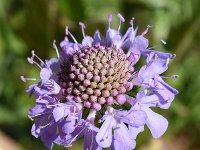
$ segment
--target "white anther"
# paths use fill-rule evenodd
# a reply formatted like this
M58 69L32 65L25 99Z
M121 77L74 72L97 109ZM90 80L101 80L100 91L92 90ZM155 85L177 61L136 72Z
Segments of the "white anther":
M24 82L28 81L29 80L34 81L38 79L34 78L25 78L24 76L20 76L20 79Z
M80 22L79 23L79 24L81 27L83 37L85 38L85 31L84 31L86 27L84 23Z
M167 44L166 41L162 40L160 40L161 43L165 45Z
M58 59L60 57L59 54L58 49L56 45L56 40L54 40L53 43L53 48L55 49Z
M44 67L45 66L47 65L42 61L42 59L36 55L34 50L33 50L31 51L32 55L31 60L32 58L32 63L34 63L33 58L36 57Z
M110 25L112 21L112 14L109 14L108 17L109 28L110 30Z
M148 33L149 29L153 27L149 25L147 25L147 27L143 33L142 32L142 36L143 36Z
M125 22L125 20L121 14L119 12L118 15L117 15L120 21L119 27L118 28L118 32L120 30L121 26L121 22Z
M180 76L178 75L174 75L170 76L160 76L163 78L178 78Z
M135 19L133 16L131 20L130 19L130 24L132 27L133 29L133 23Z
M74 42L77 43L78 43L74 36L72 35L68 28L68 27L67 25L65 31L66 35L70 35Z

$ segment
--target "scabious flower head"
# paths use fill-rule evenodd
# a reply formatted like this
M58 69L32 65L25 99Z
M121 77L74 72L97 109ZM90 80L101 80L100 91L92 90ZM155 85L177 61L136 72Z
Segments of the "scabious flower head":
M158 107L164 109L168 109L178 91L163 81L163 78L176 78L176 75L170 76L162 76L160 75L168 69L169 60L175 57L173 54L156 51L148 47L148 40L143 36L149 31L150 26L140 35L136 35L137 31L133 26L134 17L130 22L131 26L129 27L124 35L120 33L121 23L125 21L122 15L118 14L120 22L119 26L117 30L111 28L112 15L108 16L109 27L104 38L100 36L100 32L96 31L93 38L85 34L85 25L81 22L79 23L81 27L83 38L82 43L78 42L66 26L66 36L60 44L61 52L58 51L55 41L53 42L53 46L57 54L57 58L52 58L43 62L32 50L32 56L27 58L29 63L37 65L40 69L40 79L21 77L22 81L33 80L40 81L30 86L25 90L35 97L36 102L34 107L29 110L29 117L35 121L31 131L36 138L41 137L41 139L48 148L52 149L54 143L67 147L72 146L72 143L82 137L84 137L84 150L99 150L109 147L116 150L131 150L135 148L136 144L135 140L137 135L144 130L144 125L147 125L150 130L153 137L157 138L164 134L167 128L168 124L167 120L162 116L152 111L149 107ZM143 55L147 63L138 70L135 69L135 65ZM132 97L126 94L132 91L135 86L141 87L139 91L135 91L136 95ZM72 38L72 42L67 38Z

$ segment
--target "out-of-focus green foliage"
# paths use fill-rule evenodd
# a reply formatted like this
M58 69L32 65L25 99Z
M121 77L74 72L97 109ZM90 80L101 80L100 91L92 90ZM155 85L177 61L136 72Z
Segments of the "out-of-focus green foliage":
M55 38L58 44L63 39L64 35L65 26L68 25L71 31L76 36L79 41L82 38L80 29L78 25L79 20L85 22L87 26L86 33L92 36L97 28L104 34L107 28L107 16L111 11L115 16L118 12L122 13L126 20L135 17L135 26L138 25L140 34L149 23L153 27L147 36L150 40L151 46L157 45L162 38L169 43L165 46L157 46L158 50L166 51L177 54L177 58L170 63L170 68L165 75L179 74L180 78L167 80L171 85L178 89L180 93L176 98L169 110L161 111L169 120L169 129L164 136L164 139L175 141L184 136L189 141L189 145L185 149L195 150L200 149L199 141L200 137L200 66L200 13L199 8L200 4L200 0L104 0L33 0L0 0L0 129L9 135L25 149L31 150L40 149L46 149L40 141L31 136L30 131L32 123L27 117L28 109L34 105L33 99L28 97L28 94L24 92L24 87L29 85L29 83L25 84L20 81L19 76L22 75L33 77L38 77L39 69L27 63L26 59L31 53L32 48L41 58L46 59L56 55L52 47L52 42ZM150 134L147 130L136 139L138 144L137 149L139 149L151 139ZM83 149L79 141L71 149ZM117 27L118 21L116 16L111 26ZM123 24L122 30L129 26L129 21ZM54 149L62 149L58 145Z

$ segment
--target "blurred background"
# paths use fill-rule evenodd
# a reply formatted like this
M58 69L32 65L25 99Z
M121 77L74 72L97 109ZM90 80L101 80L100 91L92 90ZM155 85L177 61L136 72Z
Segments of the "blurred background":
M166 133L160 138L156 140L152 138L148 129L137 137L137 150L200 150L200 13L199 9L200 5L200 0L33 0L0 0L0 150L45 150L45 148L39 139L35 139L30 132L31 126L33 122L27 117L28 109L34 105L34 98L29 98L28 93L25 93L24 88L32 83L25 83L21 82L18 76L23 75L30 77L37 77L39 74L39 69L29 64L26 58L31 55L31 50L34 50L43 59L48 59L56 54L52 47L52 43L54 39L59 43L65 37L65 25L69 26L70 30L80 42L82 38L81 31L78 22L81 21L87 25L86 34L93 35L96 29L100 30L104 36L108 26L107 19L107 15L111 12L115 16L111 27L117 27L119 22L116 15L119 11L123 15L126 20L122 27L121 31L125 32L129 24L130 17L135 17L134 27L139 26L139 34L150 24L153 27L146 37L150 39L150 46L156 46L162 38L168 44L164 46L158 46L157 50L174 53L178 56L170 62L170 68L164 75L170 75L177 74L181 77L177 79L165 79L168 83L180 91L169 110L157 110L169 120L169 127ZM83 146L82 141L77 141L70 150L81 150ZM54 150L64 149L55 145Z

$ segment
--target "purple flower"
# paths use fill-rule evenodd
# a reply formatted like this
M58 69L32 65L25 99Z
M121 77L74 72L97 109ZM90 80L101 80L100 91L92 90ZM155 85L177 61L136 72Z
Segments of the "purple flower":
M144 131L144 125L147 125L151 132L153 137L157 138L164 134L168 125L167 119L152 111L149 107L158 107L164 109L168 109L178 91L163 81L164 78L176 78L176 75L170 76L161 76L167 70L169 61L175 57L175 55L167 53L156 51L151 48L148 48L149 44L148 40L144 37L147 33L150 27L149 25L142 34L137 35L137 30L133 26L134 17L130 20L130 26L124 34L120 33L121 24L126 21L121 14L117 14L120 22L118 29L111 28L112 19L112 15L108 16L109 27L105 38L101 37L100 33L97 29L93 37L86 35L85 30L86 26L80 21L83 40L79 43L66 26L66 36L60 44L61 51L59 51L54 40L53 46L58 57L43 61L32 51L32 56L28 58L28 62L39 67L40 71L40 78L27 78L21 76L22 81L32 80L38 82L28 87L26 91L35 96L35 106L29 110L29 116L34 122L31 132L36 138L40 137L46 147L52 149L54 144L70 147L72 143L82 137L84 137L84 150L99 150L109 147L114 150L131 150L135 148L136 144L136 138L139 133ZM134 65L139 61L142 56L146 59L146 64L137 71ZM133 90L133 86L138 86L142 88L133 98L126 93ZM123 52L125 48L129 51L127 53ZM74 41L69 41L69 37Z
M95 117L96 113L94 110L91 110L91 111L86 120L81 119L77 125L73 126L73 129L75 130L72 131L70 125L65 123L63 126L62 130L64 134L60 135L55 142L56 143L60 145L62 145L66 147L70 147L72 142L73 142L77 140L83 136L84 138L84 150L94 150L92 149L100 150L102 149L97 143L95 138L97 133L99 130L99 128L95 127L94 122ZM70 129L72 132L69 132ZM70 120L69 121L70 123Z
M150 129L151 133L154 138L158 138L165 133L166 130L168 126L168 122L165 118L158 114L152 111L149 107L156 107L156 100L154 99L149 98L149 100L146 96L145 91L140 91L137 95L136 102L132 103L133 106L132 109L137 110L141 110L145 112L147 116L146 122L145 122L149 129Z
M137 110L121 111L113 109L111 106L108 110L100 121L104 121L96 137L96 140L99 145L104 148L112 146L111 145L112 142L114 146L112 149L134 149L136 144L134 140L129 133L128 129L126 125L126 124L131 126L134 127L139 127L144 125L147 117L144 111ZM112 131L114 128L114 134L112 137Z

